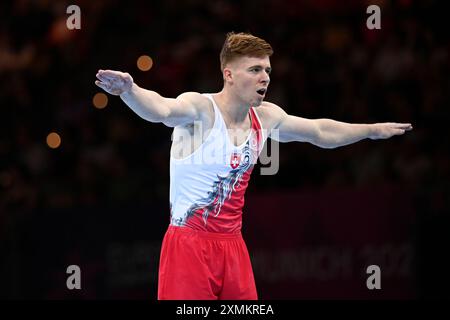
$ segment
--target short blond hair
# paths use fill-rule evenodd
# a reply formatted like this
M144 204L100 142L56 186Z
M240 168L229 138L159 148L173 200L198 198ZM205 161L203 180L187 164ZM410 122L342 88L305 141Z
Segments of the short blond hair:
M264 40L258 37L252 35L248 33L237 33L231 32L227 34L220 54L221 70L223 71L227 63L232 62L235 58L243 56L258 57L270 56L274 53L271 45Z

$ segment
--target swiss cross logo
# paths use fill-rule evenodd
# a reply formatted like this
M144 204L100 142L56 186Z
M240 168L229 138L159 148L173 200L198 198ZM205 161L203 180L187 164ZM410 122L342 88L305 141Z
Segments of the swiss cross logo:
M240 154L233 152L235 153L232 153L230 161L230 166L231 164L232 169L236 169L239 165L240 164L241 156Z

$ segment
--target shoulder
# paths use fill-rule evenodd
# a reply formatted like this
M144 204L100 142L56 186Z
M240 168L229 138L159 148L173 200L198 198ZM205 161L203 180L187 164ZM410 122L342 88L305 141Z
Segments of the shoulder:
M212 103L210 99L205 95L198 92L185 92L181 94L175 99L181 102L185 105L188 105L196 110L197 116L197 120L198 119L204 122L208 125L214 118L214 108Z
M267 101L263 101L261 105L255 108L255 112L256 111L262 123L264 129L270 130L278 126L278 125L288 114L279 106L273 103Z
M187 92L180 94L177 98L177 100L184 101L182 102L190 104L200 109L206 108L209 108L210 104L212 107L212 104L208 98L204 95L200 93L196 92Z

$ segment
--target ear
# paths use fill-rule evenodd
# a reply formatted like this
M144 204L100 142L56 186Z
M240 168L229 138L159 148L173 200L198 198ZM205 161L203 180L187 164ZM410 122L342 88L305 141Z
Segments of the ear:
M233 81L233 77L231 69L227 68L224 68L223 73L223 77L225 82L231 82Z

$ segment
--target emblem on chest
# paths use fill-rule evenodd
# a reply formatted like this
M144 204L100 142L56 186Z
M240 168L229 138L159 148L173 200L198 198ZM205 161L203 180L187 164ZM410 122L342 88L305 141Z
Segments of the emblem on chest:
M230 161L230 166L233 168L231 169L236 169L239 165L241 161L241 154L236 152L234 152L231 154Z

